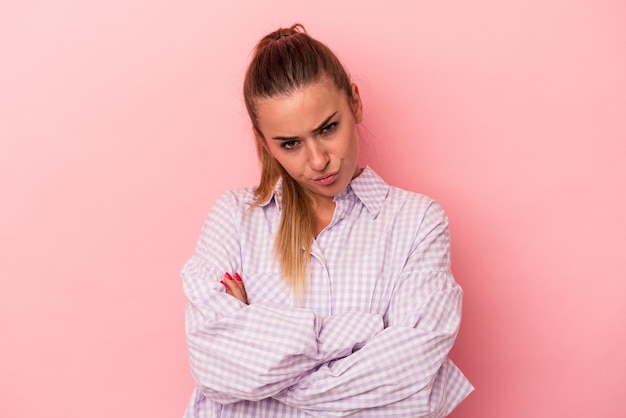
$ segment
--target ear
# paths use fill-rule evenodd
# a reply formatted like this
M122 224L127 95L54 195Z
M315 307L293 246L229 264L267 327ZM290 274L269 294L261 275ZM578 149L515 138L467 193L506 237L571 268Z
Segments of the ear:
M363 108L361 99L358 87L354 82L351 85L352 96L351 105L353 113L355 117L357 123L361 123L362 119L363 112Z

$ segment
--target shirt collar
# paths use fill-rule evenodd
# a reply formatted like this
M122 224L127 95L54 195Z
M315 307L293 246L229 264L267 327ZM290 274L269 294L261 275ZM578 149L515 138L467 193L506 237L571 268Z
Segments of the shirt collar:
M268 205L273 200L275 201L278 211L280 212L282 208L282 179L280 176L274 187L273 191L268 198L259 204L258 206L264 207Z
M362 170L361 174L352 180L345 191L336 196L335 200L354 194L358 200L360 200L374 219L380 211L389 191L389 185L372 169L368 165ZM273 199L276 203L277 209L280 211L282 207L282 178L279 178L275 185L274 190L270 196L258 205L262 207L267 206Z
M378 215L389 192L390 187L374 170L367 166L363 170L360 175L353 179L349 185L347 193L352 191L357 198L361 201L373 218L374 218Z

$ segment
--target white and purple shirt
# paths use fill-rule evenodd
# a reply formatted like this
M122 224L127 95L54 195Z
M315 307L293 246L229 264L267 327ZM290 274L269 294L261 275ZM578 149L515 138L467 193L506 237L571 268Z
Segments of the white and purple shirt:
M389 186L370 168L366 167L335 200L336 206L332 222L313 240L310 262L310 280L304 300L299 302L281 276L273 245L281 214L281 181L268 201L252 209L253 188L230 191L220 197L207 217L194 253L181 272L186 299L186 329L190 364L196 387L185 413L185 418L242 417L444 417L472 391L473 387L447 356L453 344L460 324L462 291L451 275L447 218L438 204L428 197ZM249 306L226 293L221 281L225 272L241 274L245 287Z

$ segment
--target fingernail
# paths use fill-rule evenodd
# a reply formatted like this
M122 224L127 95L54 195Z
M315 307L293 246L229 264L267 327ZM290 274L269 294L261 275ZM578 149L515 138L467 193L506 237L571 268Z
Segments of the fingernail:
M233 280L232 276L228 273L225 273L224 277L228 279L229 280Z
M242 280L239 274L237 273L236 272L234 277L235 279L236 280L240 282L242 281Z
M226 283L222 280L219 282L225 286L223 287L226 287L227 289L227 287Z

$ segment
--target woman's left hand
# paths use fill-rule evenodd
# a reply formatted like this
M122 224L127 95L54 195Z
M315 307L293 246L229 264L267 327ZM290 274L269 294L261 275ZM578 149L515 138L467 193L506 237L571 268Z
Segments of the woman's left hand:
M240 275L237 273L234 274L234 279L229 273L225 273L222 281L220 282L226 287L226 293L238 299L245 304L248 304L246 291L242 280Z

